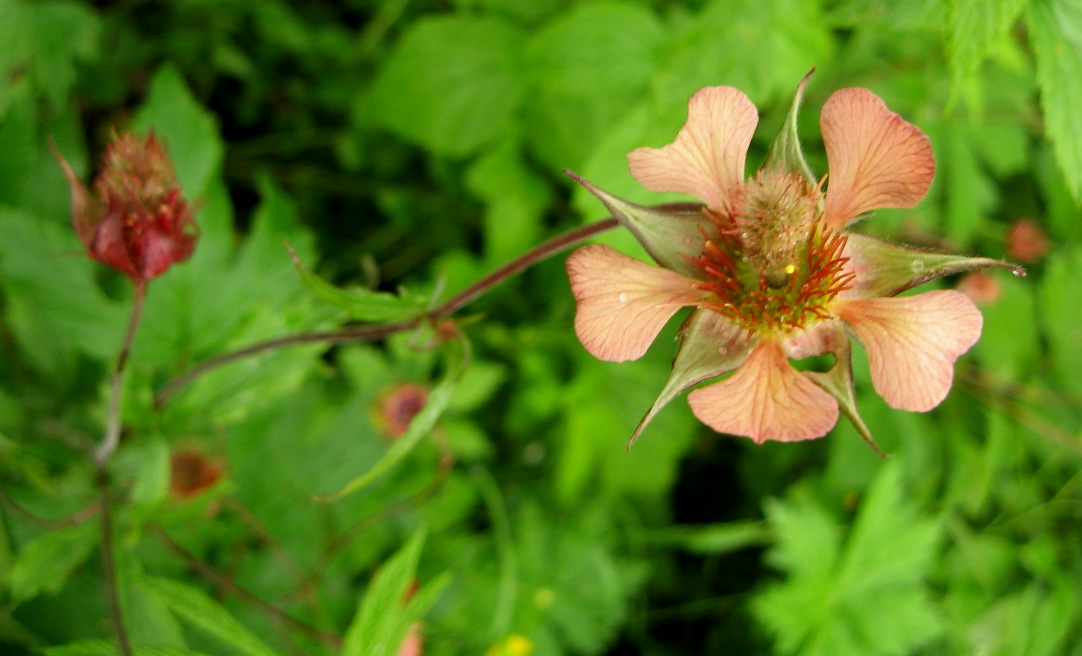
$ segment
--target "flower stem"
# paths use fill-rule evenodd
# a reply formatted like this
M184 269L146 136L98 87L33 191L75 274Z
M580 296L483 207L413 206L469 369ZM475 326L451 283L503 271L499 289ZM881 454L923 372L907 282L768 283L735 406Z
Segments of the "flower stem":
M110 397L105 438L93 455L93 460L97 466L104 467L118 447L121 428L121 404L123 375L140 321L145 301L147 285L145 281L137 282L132 313L112 376Z
M102 532L101 553L103 564L103 571L107 590L109 610L119 651L122 656L135 656L126 628L122 611L116 573L112 519L108 473L103 467L99 467L98 476L98 484L101 494L101 522Z
M396 322L349 326L330 331L300 333L272 339L206 359L168 382L160 389L155 398L155 407L160 409L179 391L209 371L243 358L264 352L294 345L314 342L339 343L374 340L418 327L425 321L446 318L499 284L559 252L619 225L616 219L610 217L599 222L573 229L546 242L490 273L422 316Z

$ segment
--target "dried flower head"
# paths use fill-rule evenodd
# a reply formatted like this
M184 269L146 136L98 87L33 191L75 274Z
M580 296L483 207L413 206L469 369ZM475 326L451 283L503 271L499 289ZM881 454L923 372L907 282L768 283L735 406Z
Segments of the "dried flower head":
M170 460L170 488L174 496L180 499L186 499L196 496L217 483L225 473L225 469L223 465L211 459L201 452L194 449L183 449L172 453Z
M114 140L107 149L101 170L95 184L96 197L92 196L63 157L53 148L54 153L68 179L71 190L74 230L94 259L124 272L138 285L163 274L172 264L187 260L195 247L198 231L189 206L184 200L165 146L152 133L143 139L126 132Z
M844 412L873 447L872 437L857 413L852 382L850 336L855 335L868 351L874 388L894 408L925 412L943 401L952 383L954 361L979 338L983 317L966 296L958 291L934 291L899 298L897 294L944 274L988 266L1007 266L997 261L915 249L849 232L847 227L875 208L911 208L924 197L934 176L935 163L926 134L891 111L870 91L851 87L832 94L821 111L821 128L831 175L817 180L803 157L796 131L796 114L808 77L799 87L787 120L761 168L749 178L744 176L745 156L759 117L745 94L731 87L707 87L690 98L688 119L673 143L660 149L640 148L628 155L632 175L650 191L687 193L705 204L694 210L661 210L633 204L606 193L575 175L636 237L661 267L650 266L601 244L582 247L566 263L577 306L575 330L585 348L599 359L620 361L641 357L668 320L683 306L694 308L680 331L681 344L665 387L632 436L633 442L656 412L679 393L707 379L731 375L688 395L693 414L716 431L763 440L793 441L824 436ZM827 372L799 371L789 361L831 354L835 362Z
M391 438L401 437L405 433L416 414L422 410L427 402L428 392L427 388L413 383L405 383L396 386L384 393L378 402L377 415L377 421Z

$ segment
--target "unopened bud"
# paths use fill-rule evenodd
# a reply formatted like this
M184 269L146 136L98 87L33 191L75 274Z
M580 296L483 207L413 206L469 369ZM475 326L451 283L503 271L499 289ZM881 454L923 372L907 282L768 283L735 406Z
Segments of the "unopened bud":
M143 139L127 132L114 140L107 149L101 170L95 184L96 197L91 196L69 165L54 147L53 152L63 169L71 189L74 230L94 259L124 272L138 285L163 274L172 264L187 260L196 245L198 230L189 206L183 198L171 161L162 143L152 133Z

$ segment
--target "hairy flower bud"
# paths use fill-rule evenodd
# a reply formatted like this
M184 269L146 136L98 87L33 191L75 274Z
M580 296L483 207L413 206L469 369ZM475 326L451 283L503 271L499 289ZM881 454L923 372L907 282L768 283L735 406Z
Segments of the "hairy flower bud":
M103 166L95 183L96 197L91 195L66 161L54 147L53 151L68 180L71 190L74 230L95 260L123 271L138 285L163 274L173 263L186 261L195 247L198 231L190 207L183 198L171 161L162 143L152 133L143 139L126 132L110 143L103 160Z

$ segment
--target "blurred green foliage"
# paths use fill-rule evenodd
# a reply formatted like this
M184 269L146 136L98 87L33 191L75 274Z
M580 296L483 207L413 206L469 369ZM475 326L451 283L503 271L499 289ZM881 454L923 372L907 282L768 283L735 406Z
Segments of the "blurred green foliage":
M87 455L104 431L113 366L133 299L127 279L86 259L70 225L68 186L46 146L49 137L87 180L114 130L153 131L167 143L186 195L198 205L201 240L192 259L153 282L124 383L123 440L109 471L117 595L136 654L392 654L407 632L420 631L426 654L701 653L1082 655L1082 488L1082 220L1082 128L1082 6L1074 0L655 0L261 1L0 0L0 538L0 651L71 656L117 653L102 555L101 484ZM1026 261L1027 279L996 272L961 282L987 291L983 340L960 361L949 400L927 415L892 411L872 392L866 362L854 364L862 415L892 459L883 461L845 424L815 443L756 445L706 430L679 401L663 411L629 454L623 444L663 383L674 350L672 325L642 361L614 366L588 357L572 334L573 303L559 258L530 267L453 316L369 343L307 343L263 351L202 375L156 410L153 395L177 376L210 357L286 335L417 316L549 236L603 217L600 205L559 173L570 168L612 192L644 204L674 200L645 192L627 175L626 152L669 142L683 122L687 98L703 85L729 84L745 90L762 114L749 161L761 160L801 77L815 67L799 126L813 167L824 172L817 108L838 87L867 86L930 135L939 165L932 193L913 211L880 213L865 230L915 243ZM426 387L429 404L403 434L392 431L388 406L406 386ZM1047 243L1018 238L1022 218L1039 228ZM634 253L631 237L613 232L599 239Z

